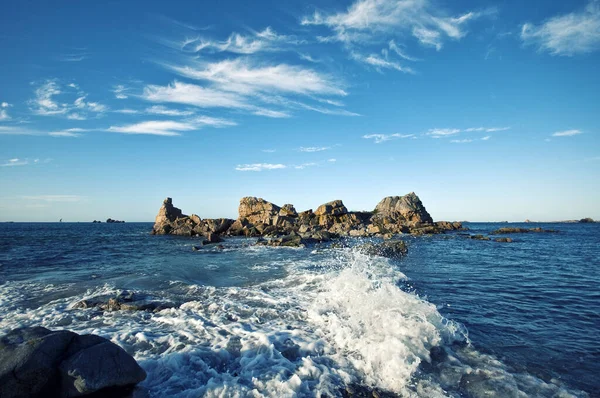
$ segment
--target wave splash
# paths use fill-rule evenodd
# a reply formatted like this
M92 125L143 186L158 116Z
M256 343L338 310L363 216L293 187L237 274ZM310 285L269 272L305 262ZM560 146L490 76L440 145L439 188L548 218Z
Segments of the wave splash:
M122 346L137 359L149 376L143 384L151 396L196 397L249 397L342 396L375 391L381 396L432 397L461 396L482 397L569 396L587 396L583 393L569 391L558 384L547 383L531 375L514 372L495 358L477 351L471 344L464 326L443 317L432 303L399 288L398 282L407 278L387 259L366 256L350 249L334 249L314 253L300 261L279 261L277 265L285 267L288 276L251 286L219 288L193 285L174 280L166 291L146 292L156 296L160 294L179 305L154 313L135 311L102 312L94 309L76 310L73 305L81 300L120 292L118 288L108 284L83 292L74 293L74 288L40 283L8 282L0 286L0 333L22 326L39 325L53 329L66 328L81 333L99 334ZM49 297L44 304L17 305L26 301L24 291Z

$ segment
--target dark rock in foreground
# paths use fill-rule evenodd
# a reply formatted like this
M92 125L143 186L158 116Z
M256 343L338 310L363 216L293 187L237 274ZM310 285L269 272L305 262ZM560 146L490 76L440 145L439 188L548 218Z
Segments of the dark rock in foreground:
M464 230L461 223L441 222L435 223L415 193L410 193L404 196L385 197L372 212L350 212L341 200L335 200L319 206L316 211L308 210L298 213L291 203L280 207L261 198L245 197L240 200L238 219L202 219L196 215L187 216L179 209L173 206L171 198L166 198L156 218L152 234L168 234L184 236L206 236L209 243L216 243L210 236L228 236L267 237L272 239L259 243L274 246L298 246L306 243L323 242L341 236L363 237L378 236L389 238L395 234L409 233L416 235L435 234L453 230Z
M135 385L146 378L146 373L129 354L117 345L102 337L94 335L81 335L68 331L52 331L42 327L15 329L0 339L0 394L1 398L32 397L78 397L110 390L110 396L118 397L128 395Z
M152 299L152 298L137 294L132 292L125 291L115 296L99 296L89 299L78 301L73 307L73 309L90 309L92 308L103 311L137 311L158 312L166 309L175 307L175 304L171 303Z

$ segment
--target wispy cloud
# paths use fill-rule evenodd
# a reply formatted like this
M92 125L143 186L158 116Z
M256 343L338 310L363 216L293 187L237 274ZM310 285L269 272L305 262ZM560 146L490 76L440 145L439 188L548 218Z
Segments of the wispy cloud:
M439 129L441 128L433 128L435 129L431 129L425 134L436 138L446 136L455 135L461 132L461 130L459 129L447 128Z
M456 16L446 16L441 8L435 1L427 0L356 0L346 11L327 15L317 11L311 16L305 17L301 20L302 25L324 25L331 29L333 35L328 38L323 38L322 41L334 40L347 43L366 42L377 36L403 33L412 35L418 42L425 46L432 46L439 50L441 49L445 40L451 39L458 40L467 35L466 24L470 21L476 19L483 14L471 12Z
M488 132L488 133L492 132L496 132L505 131L510 129L510 127L490 127L492 128L484 127L478 127L474 128L470 128L464 129L464 132Z
M128 98L127 91L130 89L123 85L115 85L112 91L116 95L114 96L118 99L126 99Z
M185 66L171 66L170 68L181 75L189 78L211 82L223 90L247 95L257 93L274 92L291 94L314 95L330 95L343 96L347 94L333 78L304 67L286 64L268 65L256 65L249 61L238 58L214 63L204 63L200 62Z
M7 108L11 107L12 105L6 102L1 102L0 105L0 121L6 121L11 119L11 118L8 113Z
M304 169L308 167L311 167L318 166L318 163L314 162L310 162L308 163L304 163L299 165L295 165L294 168L297 169Z
M43 135L46 133L39 131L25 128L18 126L0 126L0 135L28 135L30 136Z
M153 106L146 108L145 113L158 115L173 116L190 116L196 113L192 110L184 110L170 109L159 105L155 105L157 106Z
M402 134L397 133L393 134L372 134L364 135L363 138L366 139L373 139L376 144L392 140L406 138L415 138L415 134Z
M21 196L22 199L27 200L35 201L52 202L65 202L69 203L78 202L85 198L85 197L77 195L35 195L31 196Z
M413 69L409 67L404 66L397 62L382 58L382 57L376 54L364 55L359 54L355 52L351 52L351 58L363 63L371 66L380 71L383 69L391 69L406 73L415 73Z
M253 171L258 172L266 170L270 170L283 169L287 168L287 166L283 164L258 163L253 164L241 164L236 166L235 170L240 171Z
M155 102L161 102L185 104L203 108L210 108L215 107L245 109L251 108L245 98L235 93L228 92L186 83L176 81L167 86L148 85L144 89L142 98L148 101Z
M272 153L276 152L276 149L263 149L262 152L268 153Z
M554 137L566 137L573 136L577 135L582 134L582 131L574 129L573 130L569 130L556 132L551 135Z
M52 161L53 160L49 158L45 159L41 159L37 158L33 159L25 158L26 159L17 158L13 158L7 160L0 164L0 167L11 167L31 165L44 164L48 163Z
M226 40L221 41L209 39L205 37L198 37L190 39L185 39L181 44L181 50L194 53L201 52L228 52L238 54L252 54L265 51L279 51L289 49L289 45L300 44L304 42L293 36L289 36L277 34L272 28L268 27L261 32L251 32L246 35L233 32Z
M298 150L301 152L318 152L325 151L331 149L331 147L300 147Z
M106 106L96 102L86 101L88 95L80 90L76 84L72 83L63 86L56 79L47 80L34 90L35 97L28 102L33 113L37 115L46 116L53 116L62 115L73 120L86 120L88 113L100 114L108 110Z
M521 38L526 45L532 45L537 46L540 51L546 51L553 55L566 56L572 56L580 54L592 52L600 49L600 1L593 0L582 10L562 15L556 16L539 25L527 23L522 26L521 33Z
M48 135L55 137L69 137L73 138L76 137L80 137L82 132L91 131L87 129L77 128L71 128L65 130L49 132Z
M480 139L486 141L488 140L492 137L490 136L485 136Z
M201 116L183 121L160 120L146 121L133 124L118 126L112 126L107 129L108 132L127 134L156 135L161 136L179 136L182 132L199 130L204 127L227 127L237 125L233 121L205 116Z
M470 143L474 141L471 139L461 139L459 140L452 140L449 142L454 143Z

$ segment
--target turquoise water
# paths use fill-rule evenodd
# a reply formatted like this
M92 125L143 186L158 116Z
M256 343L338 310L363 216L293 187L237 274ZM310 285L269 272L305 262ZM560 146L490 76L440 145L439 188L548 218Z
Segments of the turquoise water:
M514 243L475 241L455 233L429 237L405 237L410 254L399 262L363 255L351 248L361 240L345 240L346 247L333 249L325 245L298 249L254 247L251 240L236 238L225 241L223 250L207 247L197 252L191 250L197 239L149 235L150 223L116 224L0 223L0 334L19 326L35 325L101 334L131 352L150 375L143 385L152 396L340 396L347 385L375 388L400 396L598 396L600 367L600 224L549 224L542 227L561 230L558 234L513 234ZM176 306L156 313L119 311L113 312L73 308L79 300L118 294L123 289ZM470 233L486 233L505 224L469 224Z

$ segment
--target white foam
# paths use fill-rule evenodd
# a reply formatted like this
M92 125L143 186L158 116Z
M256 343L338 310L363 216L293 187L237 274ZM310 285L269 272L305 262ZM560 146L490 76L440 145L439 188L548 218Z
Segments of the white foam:
M338 249L313 254L300 261L276 260L266 267L286 268L287 276L254 286L218 288L171 281L170 285L184 301L178 308L165 309L157 313L117 311L107 312L73 309L73 304L81 300L120 292L114 286L104 285L88 291L68 296L69 287L11 282L0 285L0 333L22 326L39 325L55 329L67 328L80 333L94 333L107 337L133 354L149 374L144 384L152 397L251 397L340 396L340 390L349 385L360 385L388 391L404 396L427 397L454 396L467 390L473 396L571 396L564 388L544 382L530 375L514 375L496 358L480 353L470 346L452 348L452 342L467 340L463 327L443 318L434 305L413 294L402 291L397 285L399 280L407 278L386 259L366 256L348 249ZM18 305L30 294L42 295L62 289L68 297L58 298L34 308ZM430 362L430 348L445 345L449 358L428 373L421 364ZM271 248L243 248L245 254L278 250ZM286 251L273 251L279 256Z

